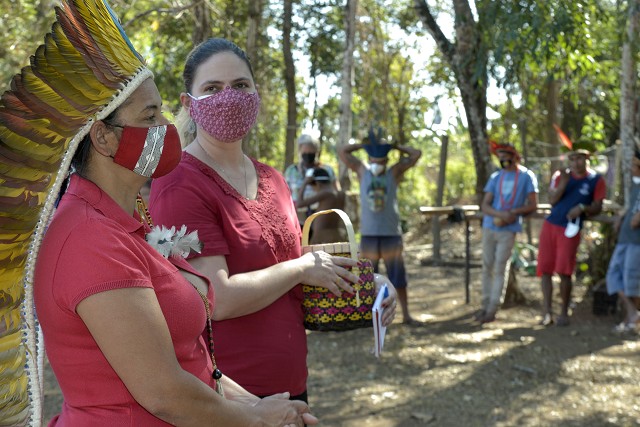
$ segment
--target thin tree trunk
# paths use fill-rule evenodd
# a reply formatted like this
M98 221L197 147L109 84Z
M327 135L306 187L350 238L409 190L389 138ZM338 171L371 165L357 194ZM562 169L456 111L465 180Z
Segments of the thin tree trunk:
M549 145L546 148L546 156L554 158L560 155L560 144L558 141L558 136L552 124L556 124L560 126L559 113L559 88L560 82L550 77L546 80L547 96L546 100L547 112L547 136ZM551 165L551 172L561 167L561 163L557 160L552 160ZM569 133L568 135L573 141L574 137ZM563 129L563 131L567 131L567 129Z
M347 0L345 11L345 26L347 37L344 55L342 73L342 89L340 105L340 112L338 144L348 144L352 134L352 112L351 108L352 96L354 63L353 62L353 56L355 45L355 21L358 4L358 0ZM343 190L348 191L351 185L346 166L340 161L339 170L340 183Z
M254 71L261 69L260 65L258 62L258 48L257 48L259 32L261 26L261 22L263 7L263 0L252 0L248 2L248 15L246 43L246 48L245 50L252 64Z
M258 51L258 44L264 3L263 0L253 0L248 2L248 14L247 25L246 44L245 51L251 63L255 74L256 80L261 81L259 74L261 69ZM257 138L258 131L258 127L253 127L248 135L243 139L243 145L246 153L252 157L258 158L260 155L260 145Z
M628 207L630 200L631 176L630 171L631 165L631 161L635 148L634 136L635 132L634 113L636 94L635 95L636 67L634 43L639 24L640 10L640 0L630 0L629 5L626 36L623 47L622 58L622 62L620 120L620 136L622 143L622 163L624 196L625 206Z
M200 2L193 8L194 24L192 34L192 43L194 46L206 40L212 36L212 32L211 15L206 2Z
M285 67L285 82L287 93L287 119L285 156L283 168L294 162L294 142L296 137L297 125L297 108L296 97L295 74L295 68L292 55L291 46L292 14L292 0L284 0L284 6L283 29L283 52Z
M444 190L446 179L446 165L448 153L448 148L449 136L445 134L441 138L440 160L437 185L437 191L435 203L435 207L441 207L443 204ZM431 217L432 223L433 246L432 255L434 261L441 261L441 247L440 224L438 215L434 215Z

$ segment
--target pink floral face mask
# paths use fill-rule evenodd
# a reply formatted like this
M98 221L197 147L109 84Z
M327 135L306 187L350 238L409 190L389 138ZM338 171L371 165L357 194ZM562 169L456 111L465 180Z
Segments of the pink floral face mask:
M201 96L196 98L189 94L192 99L190 109L190 115L196 124L218 141L226 143L235 142L245 137L256 122L260 104L260 98L257 92L249 93L227 87L223 90L214 94Z

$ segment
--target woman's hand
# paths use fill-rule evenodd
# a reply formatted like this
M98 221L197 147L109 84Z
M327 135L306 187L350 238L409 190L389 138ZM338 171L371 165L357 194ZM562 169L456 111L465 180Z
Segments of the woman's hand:
M384 284L387 284L388 296L383 300L382 305L384 309L382 320L383 326L388 327L393 322L396 313L397 299L397 294L395 288L391 282L386 276L378 274L374 274L374 283L376 291L376 296Z
M315 425L319 422L317 418L310 414L309 407L305 402L297 400L289 400L289 393L281 393L263 398L254 405L260 412L261 418L265 421L266 425L276 427L300 427L304 425Z
M360 278L346 268L357 266L357 262L350 258L337 256L333 256L323 251L308 253L298 259L302 264L302 278L301 282L305 284L324 287L337 296L341 296L343 291L351 293L355 292L350 283L358 283Z

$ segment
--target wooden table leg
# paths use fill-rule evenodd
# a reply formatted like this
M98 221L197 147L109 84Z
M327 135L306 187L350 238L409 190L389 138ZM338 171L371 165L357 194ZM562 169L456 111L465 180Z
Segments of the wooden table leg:
M468 304L470 303L470 221L465 217L465 303Z

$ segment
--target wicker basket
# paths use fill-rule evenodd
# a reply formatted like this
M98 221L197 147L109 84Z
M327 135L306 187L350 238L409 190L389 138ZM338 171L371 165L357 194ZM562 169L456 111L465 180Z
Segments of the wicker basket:
M352 286L356 292L354 294L343 292L342 297L338 297L323 287L303 284L304 298L303 302L304 316L304 325L308 330L323 331L343 331L366 327L372 327L372 306L375 299L375 290L372 263L367 259L358 259L357 247L352 223L346 213L337 209L318 211L307 218L303 227L302 237L303 253L322 251L335 255L350 257L358 262L357 266L351 268L350 271L359 277L363 283L353 283ZM327 214L338 214L346 226L349 242L341 242L312 245L308 245L310 227L313 220L319 216Z

